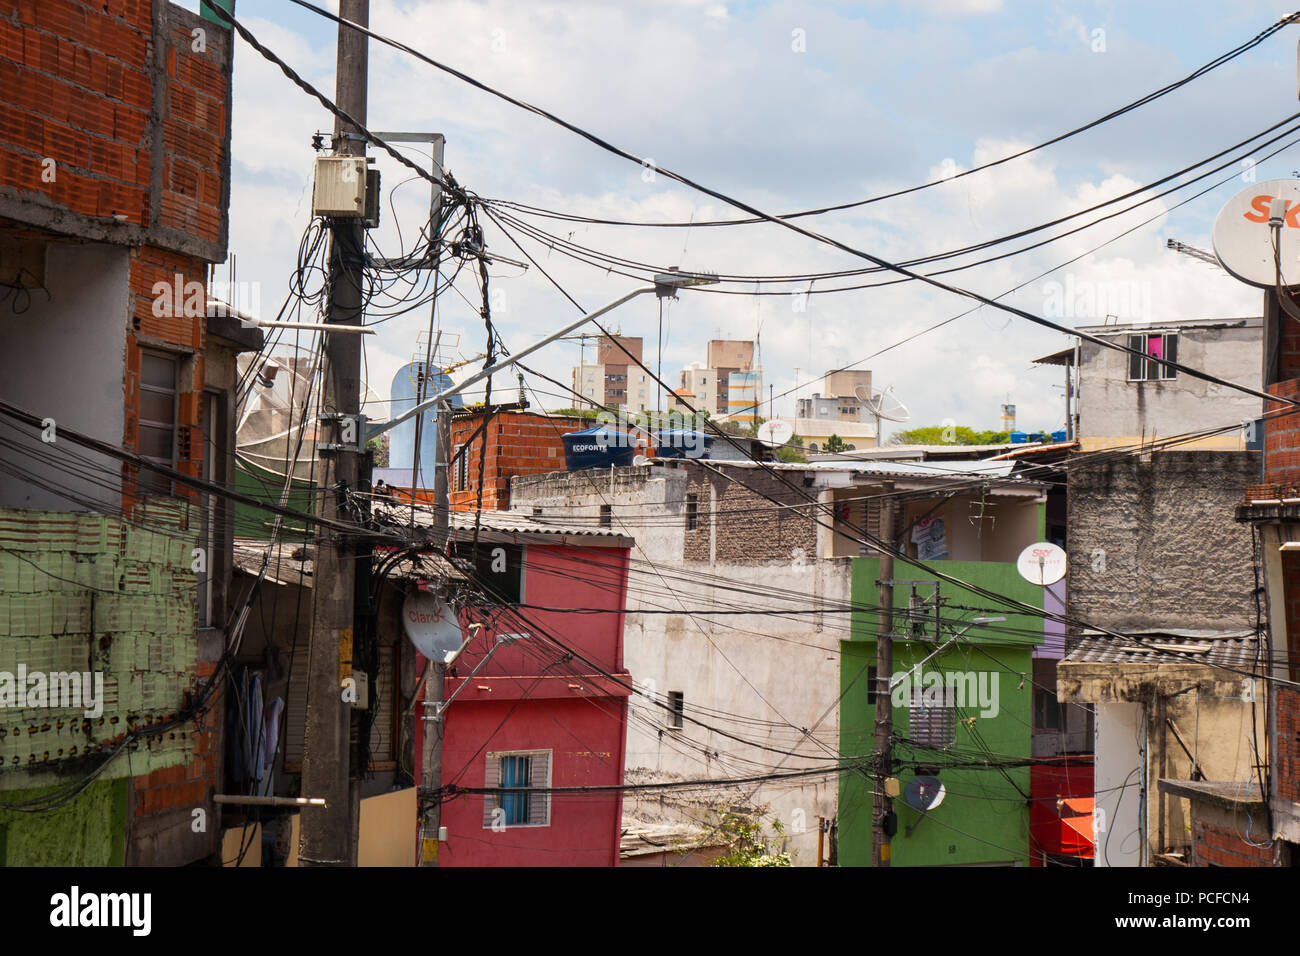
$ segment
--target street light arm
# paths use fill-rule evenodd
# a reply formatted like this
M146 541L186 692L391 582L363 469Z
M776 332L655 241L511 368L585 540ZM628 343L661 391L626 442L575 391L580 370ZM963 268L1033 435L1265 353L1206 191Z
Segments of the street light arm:
M503 369L513 365L539 349L570 333L590 321L622 305L640 295L656 292L659 287L652 285L636 289L585 315L554 333L497 363L472 375L463 381L443 391L394 418L367 428L366 439L373 438L418 415Z

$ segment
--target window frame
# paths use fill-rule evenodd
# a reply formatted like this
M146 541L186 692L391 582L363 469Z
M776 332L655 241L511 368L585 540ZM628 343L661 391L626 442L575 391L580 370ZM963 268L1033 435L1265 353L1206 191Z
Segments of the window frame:
M140 395L137 401L137 453L145 460L175 469L179 466L178 455L180 438L179 405L180 388L185 355L158 349L141 347L141 369L138 387ZM170 429L171 437L171 451L168 459L143 453L140 437L142 428ZM169 423L146 418L143 412L143 397L146 392L153 394L170 394L172 403L172 419ZM139 480L141 494L174 497L176 492L175 483L170 479L142 468ZM173 370L172 387L168 389L146 383L144 373L145 360L150 357L160 359L169 363ZM160 490L156 482L165 482L166 491Z
M698 529L699 523L699 497L698 493L687 493L685 497L685 530L690 531Z
M684 714L685 710L684 691L668 691L667 696L668 709L667 718L667 725L669 730L684 730Z
M522 790L528 801L525 805L524 815L526 820L531 815L532 799L540 799L542 808L542 822L503 823L503 828L509 830L530 828L534 829L550 827L552 823L551 793L547 792L552 785L554 769L553 749L534 749L526 750L492 751L485 754L485 786L493 786L491 768L496 767L495 786L500 788L503 775L501 761L508 758L530 757L529 783L527 787L512 787L511 790ZM490 830L494 829L493 815L495 810L504 808L502 801L504 793L484 794L483 829ZM536 771L531 761L537 758L544 758L544 778L539 787L546 788L543 792L537 792Z
M933 690L922 686L913 686L908 699L909 720L908 737L913 746L929 750L947 750L956 745L956 717L955 688L945 685L942 689L944 703L939 705L924 704L924 694ZM935 727L931 725L932 715L941 719L946 743L936 745ZM918 728L917 723L918 716L923 716L926 721L924 728ZM926 732L925 738L919 735L922 729Z
M1126 376L1127 382L1167 381L1176 379L1178 371L1162 363L1169 362L1177 363L1180 333L1176 331L1164 331L1160 332L1127 333L1127 347L1143 352L1142 356L1127 354L1128 362ZM1150 356L1149 348L1150 340L1158 336L1161 340L1161 359L1155 359Z

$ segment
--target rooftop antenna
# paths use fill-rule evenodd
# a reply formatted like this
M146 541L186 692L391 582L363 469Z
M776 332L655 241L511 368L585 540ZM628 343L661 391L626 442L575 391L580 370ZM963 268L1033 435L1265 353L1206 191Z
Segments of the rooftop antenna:
M911 420L910 411L893 393L893 385L888 386L884 391L873 389L868 390L866 385L856 385L855 396L859 402L871 412L876 419L876 444L880 445L881 435L881 420L887 420L901 423Z

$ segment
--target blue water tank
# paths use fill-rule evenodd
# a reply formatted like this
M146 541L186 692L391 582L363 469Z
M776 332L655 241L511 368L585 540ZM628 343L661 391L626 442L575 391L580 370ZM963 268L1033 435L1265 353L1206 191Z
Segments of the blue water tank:
M606 426L597 426L561 436L565 450L566 468L571 471L584 469L631 465L636 454L636 435Z
M1058 430L1051 433L1052 442L1063 442L1067 441L1067 430Z
M1029 437L1027 432L1015 431L1010 433L1009 439L1011 443L1026 443Z
M715 439L712 435L688 429L660 430L656 435L656 456L663 458L709 458Z

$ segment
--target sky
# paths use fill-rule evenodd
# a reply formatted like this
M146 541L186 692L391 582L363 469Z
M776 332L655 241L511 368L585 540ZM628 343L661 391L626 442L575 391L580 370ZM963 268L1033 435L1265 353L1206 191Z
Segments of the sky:
M1270 1L1081 3L944 0L825 2L372 0L371 27L519 99L536 104L628 151L770 213L783 213L861 199L949 176L1067 132L1183 77L1293 12ZM1062 428L1065 416L1062 369L1031 362L1069 343L1061 333L914 281L824 295L818 288L883 280L871 276L844 281L775 285L782 295L755 296L752 282L684 292L664 310L663 378L675 387L681 367L703 359L708 338L759 338L765 382L774 385L776 415L791 415L795 397L818 391L817 376L857 361L909 408L912 424L997 428L1003 401L1015 403L1023 430ZM1028 156L915 193L799 222L856 248L895 262L1015 233L1160 180L1299 112L1294 25L1221 68L1132 113ZM1189 182L1203 167L1137 197L1151 202L1037 249L939 277L967 289L1005 302L1072 327L1107 321L1091 301L1111 302L1120 322L1259 315L1262 295L1213 266L1166 249L1169 237L1208 250L1214 215L1231 196L1254 181L1292 177L1300 167L1300 144L1264 159L1299 133L1255 152L1234 151L1228 169L1158 199L1155 192ZM373 129L442 132L446 137L446 164L462 186L481 196L597 217L652 222L697 222L745 215L392 49L371 42L368 125ZM278 312L310 214L313 132L332 130L332 116L241 40L235 53L230 240L240 282L257 283L263 318ZM743 276L800 275L866 266L868 262L768 223L720 228L644 229L533 219L534 224L572 242L635 261ZM238 0L236 15L259 39L332 97L336 25L286 0ZM499 261L490 267L494 325L515 352L580 315L540 272ZM375 241L385 253L413 243L429 200L428 185L382 156L384 210ZM618 297L639 283L517 236L542 267L587 310ZM433 318L425 309L383 323L365 345L369 386L382 397ZM433 319L466 358L482 352L484 335L473 271L466 268ZM655 365L659 309L645 296L609 314L612 329L645 338L648 364ZM549 346L529 365L567 384L579 343ZM573 404L555 386L530 378L535 399L551 409ZM485 219L488 250L520 260L510 240ZM1067 230L1068 224L994 249L1008 251ZM515 391L511 373L495 378L493 389ZM924 335L918 332L961 313L970 313ZM1198 191L1224 179L1224 184L1173 209Z

